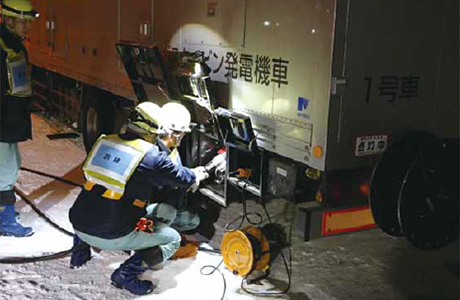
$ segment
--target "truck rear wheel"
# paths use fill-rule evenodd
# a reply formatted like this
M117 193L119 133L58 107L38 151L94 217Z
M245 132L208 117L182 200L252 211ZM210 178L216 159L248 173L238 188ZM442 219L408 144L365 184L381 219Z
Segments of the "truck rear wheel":
M110 98L103 93L96 90L92 90L88 89L85 93L83 99L80 112L80 126L86 151L89 152L94 144L101 134L108 134L114 132L115 112L115 107Z

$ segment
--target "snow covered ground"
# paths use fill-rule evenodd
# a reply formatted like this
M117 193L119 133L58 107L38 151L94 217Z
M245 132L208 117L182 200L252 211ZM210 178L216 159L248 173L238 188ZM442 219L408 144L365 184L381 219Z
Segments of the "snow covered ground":
M69 268L69 256L59 259L26 264L0 265L0 300L21 300L25 299L46 300L64 300L83 299L87 300L112 299L147 299L166 300L193 299L208 300L221 299L224 289L224 281L218 271L208 276L202 275L200 271L205 265L218 266L222 259L220 255L200 251L196 257L166 262L153 271L146 272L142 278L152 280L157 287L153 293L142 297L138 297L110 285L110 274L129 256L122 252L104 252L94 253L93 259L81 268L74 270ZM20 144L23 167L60 177L78 184L84 183L80 168L86 153L72 141L63 139L49 140L45 135L59 132L39 116L33 115L34 139ZM41 218L24 201L18 200L16 209L20 214L20 222L26 226L32 226L36 232L33 236L25 238L0 237L0 259L11 257L31 257L63 251L72 247L72 238L54 228ZM68 219L68 212L81 188L24 170L22 170L16 187L55 223L73 233L72 227ZM225 299L236 299L247 300L256 298L240 292L241 277L234 276L221 264L219 269L225 277L226 290ZM265 289L273 287L268 284L259 287ZM208 274L213 269L207 268L202 271Z

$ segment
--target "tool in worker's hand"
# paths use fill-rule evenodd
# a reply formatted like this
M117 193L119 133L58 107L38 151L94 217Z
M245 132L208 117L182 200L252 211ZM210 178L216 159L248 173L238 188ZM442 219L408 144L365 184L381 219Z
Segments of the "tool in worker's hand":
M206 172L210 173L215 170L218 170L224 168L225 170L226 158L226 153L225 149L221 149L217 152L219 153L207 164L204 167L206 171Z
M197 178L196 182L187 190L189 191L196 192L198 189L201 181L207 179L212 172L215 172L216 179L222 178L225 173L226 161L226 153L224 149L220 149L217 154L209 163L204 166L200 166L193 169L192 170L195 174Z
M204 166L205 170L209 173L214 172L215 178L215 182L219 184L224 180L226 167L226 152L223 148L218 151L218 153L209 163Z

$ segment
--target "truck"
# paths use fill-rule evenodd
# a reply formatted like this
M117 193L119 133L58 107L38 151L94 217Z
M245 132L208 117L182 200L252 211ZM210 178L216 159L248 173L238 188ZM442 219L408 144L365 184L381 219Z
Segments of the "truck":
M225 152L225 168L216 168L214 176L199 192L224 207L244 193L264 202L268 199L285 198L297 204L296 230L305 240L377 226L393 236L405 236L415 246L425 249L437 249L458 237L459 43L458 1L372 0L105 0L34 0L33 4L40 14L27 41L30 61L33 65L34 93L51 110L78 126L88 150L100 134L118 131L133 106L140 101L150 101L161 104L171 101L180 101L189 108L197 125L184 147L186 162L189 166L212 163L214 155Z

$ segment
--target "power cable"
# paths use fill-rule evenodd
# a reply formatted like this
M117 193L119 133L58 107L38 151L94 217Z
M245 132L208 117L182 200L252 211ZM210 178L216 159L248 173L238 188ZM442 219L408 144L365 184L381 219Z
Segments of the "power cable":
M286 269L286 272L288 276L288 284L286 288L282 291L276 292L252 292L248 290L244 287L244 283L248 280L244 278L241 283L241 288L247 293L253 295L277 295L286 294L289 290L291 286L292 254L291 248L289 245L289 265L283 251L280 248L280 253L283 259L284 264ZM273 223L266 207L265 202L266 201L262 200L262 206L264 210L269 221L269 224L273 225ZM281 243L281 239L276 231L274 231L275 236L279 243ZM291 231L292 227L291 225L290 233L291 235ZM255 280L251 280L252 283L254 281L258 279L256 279Z
M251 172L246 178L245 183L241 189L241 197L243 208L243 214L232 221L228 222L225 226L225 231L231 231L238 230L244 223L246 221L254 226L259 225L263 222L263 218L261 214L247 211L247 203L244 195L246 186L249 184L249 180L252 174ZM8 257L0 259L0 264L18 264L50 260L65 257L77 248L72 247L71 249L66 250L52 254L34 257ZM287 293L291 285L292 253L290 247L289 249L290 257L288 266L287 260L282 249L280 251L288 276L288 285L285 290L278 292L251 292L244 287L244 283L249 281L244 277L241 283L241 287L246 293L254 295L278 295ZM26 196L26 195L16 188L15 189L16 193L42 218L55 228L67 235L73 237L74 234L61 227L53 221L36 207ZM226 291L226 282L224 274L218 269L221 265L223 260L216 266L206 265L201 268L199 272L203 275L212 275L216 270L220 273L223 279L224 284L224 288L221 300L224 299ZM21 169L32 173L51 178L75 186L82 187L82 185L53 175L22 167ZM262 206L270 224L273 225L273 223L266 207L264 200L262 198ZM200 247L199 250L207 252L220 253L220 251L216 249L207 249ZM240 219L242 220L235 229L229 229L230 225L235 223ZM212 271L208 273L204 273L204 269L212 267ZM257 221L252 220L250 216L255 216L259 218ZM281 240L275 231L276 239L277 237L279 243ZM261 279L262 278L251 280L251 282ZM236 189L240 189L237 185Z
M203 275L207 276L211 275L216 271L220 273L223 279L223 284L224 284L222 296L219 300L223 300L225 296L227 284L226 286L226 280L224 275L219 269L220 265L222 264L223 260L221 260L221 261L217 266L207 265L203 266L200 270L200 273ZM207 268L211 268L212 270L208 273L204 273L204 270Z
M243 225L245 220L254 225L254 223L249 219L248 215L252 214L261 216L260 214L254 213L248 213L247 210L246 203L243 198L244 198L244 187L242 190L243 214L239 216L235 219L225 224L224 228L225 232L229 232L237 230ZM201 274L206 276L211 275L216 271L218 271L221 275L223 280L223 284L224 286L222 296L219 300L223 300L225 296L226 292L226 286L227 286L225 277L224 275L219 269L223 262L223 258L217 266L207 265L203 266L200 270ZM230 225L231 225L235 223L240 219L241 219L241 221L239 225L234 229L229 229ZM211 267L212 271L208 273L204 273L204 269L205 269ZM209 250L209 252L220 253L222 253L218 250L212 249L214 250Z
M21 167L21 171L22 170L39 175L57 180L68 184L79 187L83 187L83 185L74 182L57 176L45 173L35 170L30 169L25 167Z
M5 257L0 259L0 264L16 264L31 263L41 261L53 260L54 259L62 258L70 254L75 250L81 250L79 249L87 246L83 244L78 246L77 246L67 250L62 251L55 253L40 256L26 257Z
M47 215L40 211L34 203L26 197L24 193L19 190L15 187L14 189L16 193L20 196L22 200L28 204L36 213L53 227L59 231L69 236L73 236L75 235L71 232L63 228L49 218Z
M237 230L241 228L245 221L255 226L262 224L263 218L261 214L247 211L247 203L245 197L245 190L249 182L252 172L246 177L244 186L240 187L232 184L236 189L240 190L243 209L242 215L227 223L224 227L225 231L229 232ZM262 279L268 276L268 273L260 277L249 281L245 278L242 279L241 284L241 289L247 293L253 295L270 295L274 296L288 293L291 286L292 253L289 246L289 267L287 261L287 260L281 248L280 251L286 270L288 277L288 284L287 288L279 292L253 292L248 290L244 285L247 282L254 282ZM208 265L203 267L199 272L203 275L210 275L217 271L221 274L224 284L224 288L222 296L220 300L224 299L226 291L226 280L224 274L218 269L224 260L222 260L217 266ZM262 198L262 205L270 225L274 226L265 204L265 202ZM237 227L232 229L229 229L231 225L235 224L239 220L241 220ZM202 272L206 268L210 268L213 270L206 274ZM281 245L281 239L275 231L276 238ZM253 220L250 216L256 216L259 218L257 221ZM210 251L213 252L218 250Z
M236 185L232 185L236 188L241 191L242 196L243 214L236 219L228 223L227 225L231 224L235 222L241 217L242 220L237 229L241 227L246 219L250 224L255 225L260 225L263 221L263 217L258 213L248 213L247 210L246 200L244 196L245 188L249 184L249 180L252 174L252 171L246 178L245 183L242 188ZM253 292L248 290L244 287L244 283L249 282L245 277L241 282L241 289L247 293L253 295L277 295L286 294L289 290L291 286L292 255L291 249L289 246L289 265L283 251L280 248L280 253L283 259L286 270L288 277L288 283L287 287L283 290L278 292ZM269 213L266 207L265 199L261 197L262 205L270 225L274 226ZM257 215L261 219L256 222L250 220L249 215ZM276 231L274 231L275 237L277 242L281 244L281 239ZM266 274L258 278L250 280L250 282L254 282L262 279L266 277ZM291 235L292 227L291 223L289 236Z
M78 250L78 246L77 248L72 247L70 249L50 254L40 256L28 257L10 257L0 258L0 264L15 264L30 263L39 261L43 261L61 258L66 256L71 253L75 250ZM45 214L41 211L38 208L32 201L28 199L26 195L21 191L15 187L14 188L15 192L20 196L23 201L27 204L42 218L53 227L59 231L71 237L75 236L73 233L63 228L53 221ZM37 174L43 176L47 177L52 178L59 181L76 186L82 187L82 185L76 183L53 175L30 169L22 167L22 170Z

